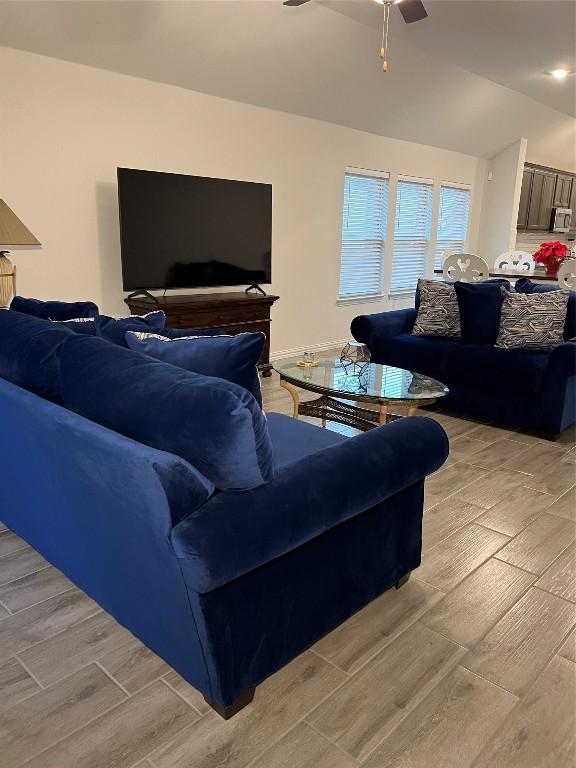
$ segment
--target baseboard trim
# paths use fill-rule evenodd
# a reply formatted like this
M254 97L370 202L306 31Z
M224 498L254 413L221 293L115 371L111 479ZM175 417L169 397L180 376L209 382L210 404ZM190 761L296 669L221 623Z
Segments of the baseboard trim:
M315 352L313 353L326 351L330 349L337 348L341 349L345 344L354 340L350 337L348 337L343 339L315 344L284 350L275 351L270 354L270 360L274 361L296 356L302 354L306 351Z

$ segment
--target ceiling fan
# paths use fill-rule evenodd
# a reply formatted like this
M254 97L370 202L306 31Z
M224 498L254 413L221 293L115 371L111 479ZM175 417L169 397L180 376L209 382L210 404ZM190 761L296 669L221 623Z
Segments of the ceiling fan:
M390 9L393 5L397 5L404 20L408 24L422 20L428 16L428 14L421 0L374 0L383 6L383 17L382 40L380 52L380 57L383 62L382 68L385 73L388 68L387 56L388 42L389 20ZM283 6L294 7L301 6L311 0L284 0Z

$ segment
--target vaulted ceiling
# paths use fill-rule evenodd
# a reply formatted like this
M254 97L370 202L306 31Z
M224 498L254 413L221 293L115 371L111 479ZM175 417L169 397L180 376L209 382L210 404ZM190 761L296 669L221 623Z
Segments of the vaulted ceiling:
M299 8L285 8L279 0L210 0L104 1L0 0L0 44L339 124L379 134L488 157L524 135L528 140L528 159L569 169L575 168L575 75L560 83L545 73L558 66L575 68L575 4L568 0L425 0L429 18L408 26L394 7L391 14L390 70L383 75L379 61L381 9L373 0L315 0Z

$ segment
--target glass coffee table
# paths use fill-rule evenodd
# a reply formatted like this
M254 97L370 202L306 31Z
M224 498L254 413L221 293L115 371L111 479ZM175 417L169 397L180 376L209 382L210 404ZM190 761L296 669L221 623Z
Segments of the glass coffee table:
M319 358L315 367L301 367L297 365L299 357L277 361L273 367L280 377L280 385L290 393L293 401L293 416L305 415L320 418L324 427L327 420L345 424L363 432L401 417L388 411L391 405L405 407L407 416L415 415L419 406L433 404L449 392L448 387L432 378L396 367L371 363L344 364L339 358ZM317 399L301 401L298 389L321 394ZM364 407L359 404L371 404L374 408Z

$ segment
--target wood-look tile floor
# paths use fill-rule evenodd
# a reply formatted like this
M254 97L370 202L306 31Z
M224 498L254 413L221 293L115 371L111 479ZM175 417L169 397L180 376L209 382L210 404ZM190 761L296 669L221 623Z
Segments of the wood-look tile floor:
M388 591L260 686L253 704L227 723L210 710L198 693L17 536L0 523L0 767L7 768L355 768L574 768L576 761L574 737L576 720L576 475L574 429L554 444L519 432L438 413L428 415L443 424L452 442L449 462L427 481L422 565L400 591ZM269 411L291 412L291 401L274 376L263 381L265 405Z

